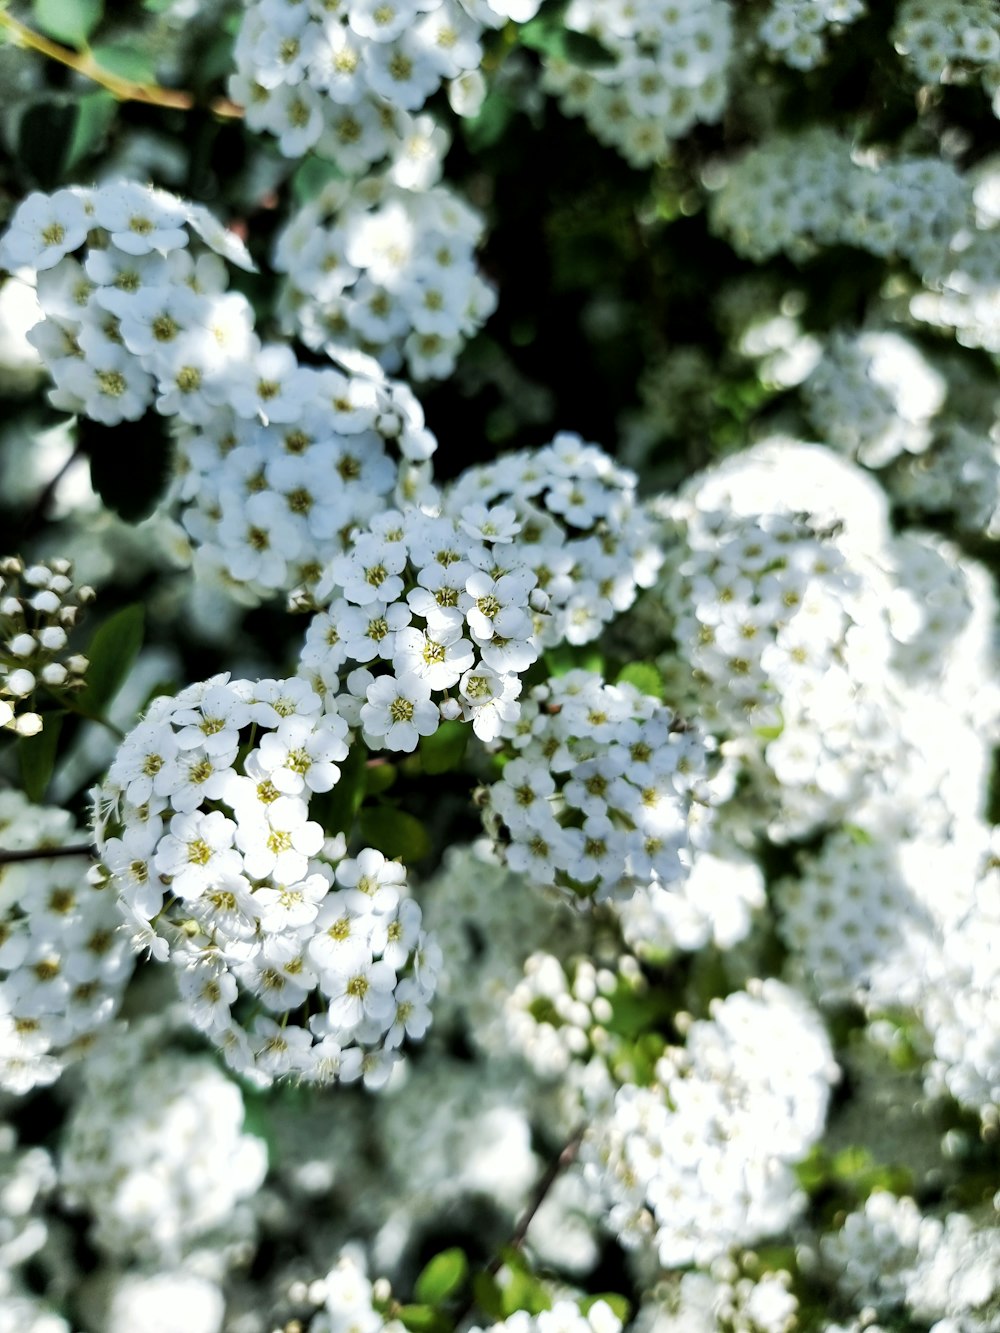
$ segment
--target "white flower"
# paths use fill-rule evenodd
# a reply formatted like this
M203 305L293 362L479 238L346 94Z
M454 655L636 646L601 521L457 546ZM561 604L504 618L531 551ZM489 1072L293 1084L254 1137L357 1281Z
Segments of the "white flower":
M415 749L421 736L432 735L439 725L439 711L431 699L431 685L416 675L397 676L378 677L366 688L367 701L360 711L361 724L368 735L382 741L387 749L410 752Z

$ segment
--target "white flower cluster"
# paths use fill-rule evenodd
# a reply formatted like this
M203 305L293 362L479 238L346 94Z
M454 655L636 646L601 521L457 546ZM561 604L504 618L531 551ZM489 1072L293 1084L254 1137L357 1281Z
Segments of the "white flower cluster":
M978 78L987 94L993 99L994 113L1000 117L1000 16L991 0L903 0L898 8L891 36L896 49L922 82L929 84L968 82Z
M63 1134L59 1165L60 1187L69 1205L90 1212L92 1241L116 1259L127 1256L154 1263L175 1263L208 1233L233 1226L237 1204L255 1194L267 1171L267 1152L262 1140L243 1131L244 1107L240 1089L206 1056L151 1052L133 1034L123 1034L96 1053L86 1067L84 1091L75 1104Z
M503 506L465 505L457 518L429 515L415 508L382 513L354 538L347 552L334 558L315 587L314 598L321 603L339 593L311 622L298 669L321 693L336 689L339 671L348 662L367 664L350 672L338 704L353 726L359 726L368 746L413 752L422 736L434 734L443 718L468 720L479 738L490 741L519 716L520 676L538 657L533 591L537 577L524 561L516 537L520 527L514 510Z
M463 80L478 69L482 59L481 36L485 27L500 27L508 19L523 22L535 16L540 0L350 0L345 4L316 0L258 0L247 5L234 50L236 73L229 79L229 96L246 108L246 123L252 131L273 134L286 157L302 157L311 151L330 159L348 175L363 175L372 164L393 153L412 130L413 116L446 80L450 85L453 106L463 106Z
M301 680L230 681L224 674L153 702L144 718L120 746L105 781L95 792L98 849L137 938L162 960L172 955L189 1020L220 1048L232 1067L264 1085L285 1074L318 1084L363 1077L370 1087L386 1080L405 1035L423 1036L439 958L436 946L422 933L420 908L405 893L405 870L371 848L344 859L342 840L329 840L309 809L311 799L334 788L348 750L348 723ZM266 1012L243 1019L253 1001Z
M961 346L980 347L995 355L1000 353L1000 227L994 222L987 224L980 223L975 232L963 234L961 247L945 257L945 261L932 276L932 290L919 292L910 300L910 312L914 319L951 333Z
M895 461L902 453L921 454L929 448L947 393L947 381L910 338L892 330L872 330L858 334L834 333L815 369L800 387L807 414L822 441L875 469Z
M627 899L640 885L666 891L688 874L692 801L707 799L699 789L706 772L707 740L667 706L627 684L609 685L594 673L575 670L533 688L517 721L502 728L507 757L501 776L484 793L484 821L508 867L536 885L557 885L571 901L592 902Z
M785 1270L769 1271L753 1276L741 1271L741 1266L727 1256L712 1263L708 1272L686 1272L674 1285L665 1280L654 1288L637 1313L634 1325L635 1333L714 1333L722 1327L729 1333L791 1333L797 1326L798 1301L791 1289L791 1275Z
M43 1209L56 1184L56 1169L48 1151L39 1146L25 1147L18 1144L13 1125L5 1124L0 1127L0 1305L12 1304L16 1295L21 1295L22 1277L19 1270L44 1248L49 1235ZM6 1329L0 1315L0 1330ZM31 1327L27 1320L19 1327Z
M919 275L937 278L947 271L949 248L956 241L966 243L973 220L972 189L951 164L932 157L914 157L882 162L854 160L848 143L827 127L815 127L795 134L775 135L728 167L726 179L711 203L712 230L729 241L737 253L760 262L782 252L800 261L835 243L852 245L884 258L898 257L909 262Z
M577 646L592 641L616 615L632 606L640 589L652 586L663 563L654 528L637 499L635 474L619 466L596 445L585 443L577 434L563 431L543 448L515 451L489 463L467 468L443 496L444 511L457 514L468 504L496 504L513 509L520 527L517 536L518 555L535 573L539 590L547 596L548 619L537 628L539 642L546 647L566 642Z
M90 586L74 587L71 562L61 559L26 566L19 557L0 559L0 728L7 728L23 736L37 735L44 725L41 714L21 706L31 702L38 687L53 691L82 688L89 661L83 654L66 654L69 634L78 621L81 608L90 604L96 595Z
M308 1296L322 1303L322 1310L314 1316L308 1326L309 1333L380 1333L384 1328L389 1333L403 1333L404 1325L396 1319L387 1319L375 1306L375 1291L355 1247L347 1247L338 1257L337 1261L323 1279L310 1285Z
M420 464L432 454L437 444L425 427L422 409L409 388L377 377L298 365L289 349L276 346L264 351L256 362L258 408L222 405L203 423L181 427L178 439L178 477L171 494L193 547L196 573L243 602L253 603L302 584L313 585L331 559L344 549L347 532L364 524L394 501L405 502L412 484L419 488ZM262 401L272 390L283 399L280 411Z
M784 1229L803 1203L791 1169L822 1133L831 1084L836 1074L828 1038L818 1017L795 992L772 979L712 1003L711 1019L692 1023L685 1050L669 1050L657 1063L655 1081L649 1087L630 1083L617 1090L606 1113L595 1112L580 1149L585 1178L606 1200L606 1223L626 1247L651 1244L663 1268L709 1263L731 1248Z
M0 866L0 1088L18 1095L56 1081L68 1064L86 1054L98 1033L116 1014L134 965L127 939L119 931L120 921L113 894L88 881L88 863L85 856L27 860ZM65 811L31 805L18 791L0 792L0 842L10 851L25 851L83 843L85 838Z
M403 189L384 176L372 176L355 185L333 180L314 201L304 204L277 238L273 268L289 276L278 297L282 326L315 350L329 351L334 356L347 345L374 356L390 374L405 366L417 380L446 378L451 372L464 342L479 329L496 306L496 291L477 274L474 253L483 238L484 219L444 185L422 190Z
M607 1303L602 1300L594 1301L584 1314L576 1303L564 1298L556 1301L549 1310L543 1310L534 1315L525 1310L519 1310L500 1322L490 1325L484 1329L478 1326L471 1328L468 1333L621 1333L622 1322Z
M865 0L783 0L772 0L771 7L757 29L758 38L772 55L794 69L809 70L821 62L826 53L826 33L832 28L835 33L865 14Z
M859 1305L891 1318L904 1310L922 1327L931 1325L942 1333L990 1333L1000 1316L1000 1232L995 1225L978 1226L968 1214L952 1213L942 1219L923 1215L910 1197L897 1198L881 1190L868 1197L863 1208L849 1214L839 1232L828 1234L821 1241L822 1258L840 1290Z
M19 205L0 244L0 263L28 267L38 271L38 299L45 318L29 334L56 384L49 396L54 406L109 425L139 419L154 402L159 413L203 422L236 386L239 367L249 390L255 377L252 362L258 349L252 308L242 295L226 292L227 270L219 256L246 269L254 267L243 245L204 208L149 187L123 180L91 189L69 186L50 195L32 194ZM195 257L192 238L200 240L208 249ZM82 261L72 256L83 249Z
M664 156L671 142L686 135L698 122L714 123L721 117L728 95L728 74L733 41L731 7L722 0L684 0L667 6L652 0L609 4L604 0L572 0L563 17L568 29L596 37L613 58L612 63L585 69L569 60L552 57L546 61L542 86L558 97L566 115L582 115L597 140L615 148L634 167L645 168Z

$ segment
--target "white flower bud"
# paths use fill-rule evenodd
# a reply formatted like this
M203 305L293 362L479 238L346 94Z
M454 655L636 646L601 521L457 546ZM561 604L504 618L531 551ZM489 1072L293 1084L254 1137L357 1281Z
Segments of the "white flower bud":
M18 717L15 724L15 730L20 735L30 737L38 734L42 729L43 725L41 715L30 711Z
M51 577L51 572L47 566L43 565L34 565L27 568L23 574L23 578L26 583L32 586L42 588L48 588Z
M0 728L11 726L14 716L14 712L12 706L4 700L0 699Z
M462 711L462 707L458 700L452 699L444 699L440 705L440 713L442 720L450 721L457 720L461 717Z
M89 659L85 656L81 654L75 654L66 659L66 665L70 673L77 675L83 675L89 666Z
M90 585L82 585L77 591L77 601L81 606L90 604L96 599L96 591Z
M16 698L26 696L31 693L35 686L35 678L32 672L24 668L19 668L9 674L6 684L6 691Z
M53 614L58 611L61 604L57 594L49 590L42 590L31 599L29 604L33 609L46 614Z
M50 626L41 630L38 637L42 647L50 651L57 651L66 646L67 636L65 630L58 626Z
M7 645L9 653L13 656L19 658L29 658L36 650L38 645L31 634L25 632L15 636Z
M62 606L59 615L59 623L66 628L71 628L76 624L79 613L79 608L74 605Z
M550 600L549 594L542 589L537 587L532 589L529 595L529 603L532 609L538 612L546 612L549 606Z
M11 596L0 601L0 615L7 617L17 617L23 613L23 609L20 601L17 597Z
M46 685L53 686L60 686L64 684L67 678L68 674L66 667L60 663L53 662L46 665L41 672L41 679Z
M72 588L72 580L64 574L57 574L51 581L50 586L51 590L61 596L65 595Z

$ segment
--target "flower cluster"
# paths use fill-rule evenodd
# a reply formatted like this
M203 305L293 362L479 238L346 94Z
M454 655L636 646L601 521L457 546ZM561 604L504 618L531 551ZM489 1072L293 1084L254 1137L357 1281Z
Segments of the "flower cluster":
M80 610L94 600L94 590L88 586L74 587L71 562L61 559L26 566L19 557L0 559L0 728L8 728L24 736L36 735L43 727L42 715L25 707L40 687L53 691L82 689L89 661L84 655L66 652L70 633L78 622Z
M502 1321L483 1328L475 1325L469 1333L621 1333L623 1323L605 1300L596 1300L589 1304L585 1314L573 1301L564 1298L556 1301L551 1308L532 1315L526 1310L519 1310Z
M496 306L495 291L477 274L474 253L483 236L484 220L445 186L416 191L401 188L385 176L372 176L353 186L336 180L297 212L277 240L273 267L288 276L278 301L284 329L312 348L336 354L347 345L375 356L387 372L397 372L403 364L415 379L447 378L466 339L477 331Z
M732 9L722 0L690 0L665 6L653 0L640 0L636 3L608 5L598 0L572 0L563 17L568 29L595 37L613 58L611 63L590 69L554 56L546 62L542 86L558 97L565 115L581 115L598 141L614 147L635 167L647 167L664 155L671 141L683 137L699 122L713 123L721 117L728 94L728 75L732 44Z
M772 0L771 7L757 29L759 40L772 55L792 68L806 70L814 68L826 54L825 34L830 28L836 31L858 19L865 11L865 0L820 0L819 5L813 0Z
M905 259L921 275L936 278L947 272L949 249L953 242L967 243L974 212L970 186L951 164L932 157L912 157L880 162L855 160L846 141L826 127L814 127L795 134L776 135L728 167L726 179L712 202L712 227L742 255L759 261L784 252L797 259L807 258L821 248L838 242L865 250L880 257Z
M596 445L585 443L577 434L562 431L547 446L510 453L492 463L467 468L443 496L445 512L458 514L466 504L498 504L517 515L517 553L535 573L539 590L547 597L548 618L536 628L540 644L549 647L564 642L579 646L596 638L608 622L633 604L640 588L651 587L662 565L664 555L657 545L655 528L637 500L635 475L617 464Z
M947 384L945 378L911 340L892 330L874 330L857 335L833 334L818 365L801 387L806 410L821 439L870 467L883 467L904 453L921 454L932 442L936 419L945 403Z
M245 378L253 380L252 360L258 349L252 308L242 295L226 292L227 272L221 257L244 268L254 267L243 245L203 207L148 187L122 181L90 189L69 186L50 195L32 194L17 208L0 245L0 263L34 268L38 273L38 299L45 318L29 333L56 385L49 395L54 406L109 425L139 419L153 403L162 414L202 422L227 395L237 365L243 364ZM208 248L196 257L192 239Z
M98 1033L116 1015L134 966L127 940L119 931L120 920L112 894L89 881L86 856L30 860L0 866L0 1088L18 1095L56 1081L68 1064L86 1054ZM7 851L37 850L85 841L65 811L33 806L16 791L0 793L0 837Z
M628 898L640 885L667 888L685 877L688 868L691 810L706 769L706 740L667 706L627 684L610 685L592 673L577 669L534 688L522 707L520 718L501 731L507 757L501 777L484 792L484 818L509 868L538 885L556 885L572 898L598 902Z
M754 1252L743 1252L739 1261L727 1255L713 1261L706 1271L685 1272L675 1284L665 1279L654 1287L637 1313L634 1326L637 1333L680 1333L684 1330L705 1330L722 1327L729 1333L792 1333L798 1326L799 1301L791 1289L793 1276L786 1270L765 1268Z
M239 1088L207 1057L166 1052L154 1055L134 1034L121 1035L94 1053L86 1068L85 1087L63 1134L59 1166L60 1186L70 1206L88 1210L92 1218L91 1238L101 1250L117 1258L131 1256L161 1264L177 1262L192 1245L224 1224L232 1229L234 1207L257 1191L267 1171L267 1154L263 1140L243 1132L244 1106Z
M405 894L405 870L369 847L345 859L343 839L328 840L320 823L309 818L311 800L335 787L348 751L348 723L301 680L231 681L225 675L154 700L145 717L123 742L95 799L98 849L137 939L161 959L172 956L190 1021L221 1049L231 1066L265 1084L284 1074L319 1083L359 1078L374 1086L388 1077L405 1035L421 1037L429 1024L428 1000L433 992L439 952L421 930L420 908ZM245 1019L253 999L265 1012Z
M931 0L903 0L897 10L891 37L897 51L924 84L969 82L978 78L987 94L993 99L994 114L1000 116L1000 18L991 0L950 0L946 6Z
M663 1268L710 1262L734 1245L746 1244L786 1227L802 1203L791 1168L822 1132L831 1084L836 1074L828 1038L817 1015L790 989L773 979L712 1003L710 1019L692 1023L685 1049L669 1049L657 1063L652 1085L627 1084L613 1091L604 1111L595 1108L580 1152L586 1181L605 1197L606 1222L628 1248L651 1243Z
M382 513L354 538L347 552L332 559L312 594L319 603L338 593L310 624L300 661L300 673L324 692L336 688L337 674L347 662L366 664L350 672L338 704L369 745L408 752L437 730L442 717L467 720L482 740L494 740L502 725L518 718L521 675L539 656L532 601L537 576L524 562L516 537L520 527L514 510L505 506L465 505L456 518L426 514L416 508Z
M463 78L478 69L483 55L480 40L484 27L499 27L508 19L524 22L534 16L540 0L352 0L346 5L290 0L258 0L248 5L233 51L237 69L229 82L230 96L246 108L246 123L253 132L273 134L286 157L302 157L311 151L332 160L348 175L363 175L371 165L396 151L411 129L414 116L444 81L461 85ZM462 87L451 98L457 107L464 105Z
M273 385L285 401L281 412L270 406L266 422L255 409L243 413L232 406L222 406L202 425L181 427L177 443L177 478L171 495L193 547L196 574L250 604L301 585L314 585L332 558L344 549L347 534L395 501L408 500L410 485L420 486L420 466L436 448L416 398L404 385L332 368L299 367L289 350L274 346L256 361L261 385Z

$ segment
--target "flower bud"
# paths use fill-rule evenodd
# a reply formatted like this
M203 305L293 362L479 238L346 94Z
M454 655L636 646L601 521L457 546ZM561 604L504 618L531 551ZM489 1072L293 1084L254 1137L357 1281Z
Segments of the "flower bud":
M7 645L9 653L13 656L19 658L29 658L36 650L38 645L31 634L25 632L17 635Z
M53 662L46 665L41 672L41 679L46 685L56 687L63 685L67 679L68 673L66 668L62 663Z
M41 716L33 711L21 715L17 718L14 728L19 735L28 737L36 735L41 732L43 725Z
M462 714L462 710L460 702L455 699L444 699L440 705L440 713L442 720L451 721L458 720Z
M19 668L9 674L6 684L6 691L16 698L26 696L31 693L35 686L35 678L32 672L24 668Z
M75 654L66 659L66 665L70 673L76 675L83 675L89 667L89 659L85 656L81 654Z
M43 590L30 599L29 605L34 609L44 614L53 614L57 612L61 604L58 595L50 590Z
M67 636L65 630L58 626L50 626L41 630L38 637L42 647L50 651L57 651L66 646Z

